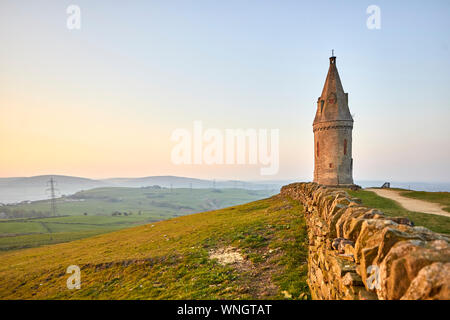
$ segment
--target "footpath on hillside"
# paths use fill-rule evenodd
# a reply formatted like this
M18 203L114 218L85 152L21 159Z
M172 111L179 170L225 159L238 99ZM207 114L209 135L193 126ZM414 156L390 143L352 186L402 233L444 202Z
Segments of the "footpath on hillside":
M403 207L407 210L415 212L419 212L438 215L450 217L450 213L443 210L440 204L435 203L416 199L413 199L400 195L400 191L389 189L380 189L370 188L365 190L374 192L378 195L382 197L388 198L397 202Z

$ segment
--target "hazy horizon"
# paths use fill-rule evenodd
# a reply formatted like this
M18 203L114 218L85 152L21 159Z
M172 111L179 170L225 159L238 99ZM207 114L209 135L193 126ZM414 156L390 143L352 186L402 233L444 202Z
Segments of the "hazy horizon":
M298 178L280 179L272 179L268 178L254 179L225 178L208 177L204 178L197 177L193 176L187 176L164 174L153 175L133 176L119 176L103 177L99 178L87 176L78 176L62 174L40 174L42 175L22 176L16 176L0 177L0 179L30 178L37 177L56 177L60 176L77 178L95 180L100 181L104 180L123 179L140 179L144 178L167 177L193 179L203 180L207 181L228 182L232 181L253 182L267 183L280 182L292 181L297 182L307 182L312 180ZM378 182L385 183L383 182L400 183L405 184L409 183L438 184L449 184L450 186L450 181L446 181L404 180L394 180L372 179L364 179L357 178L354 183L363 182Z

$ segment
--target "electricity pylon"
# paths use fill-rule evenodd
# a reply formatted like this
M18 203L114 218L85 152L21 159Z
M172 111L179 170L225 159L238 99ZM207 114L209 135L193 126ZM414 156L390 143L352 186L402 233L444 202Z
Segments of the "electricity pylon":
M57 215L56 200L56 194L57 190L55 187L56 181L55 181L52 176L49 181L47 183L48 189L47 187L47 192L50 192L51 210L52 217Z

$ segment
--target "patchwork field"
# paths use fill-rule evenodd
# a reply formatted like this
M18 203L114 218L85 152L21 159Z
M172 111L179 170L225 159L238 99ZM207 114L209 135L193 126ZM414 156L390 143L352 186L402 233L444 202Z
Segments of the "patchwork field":
M50 202L47 200L0 207L0 213L10 218L0 220L0 250L7 250L25 248L74 240L138 225L162 220L197 212L202 212L250 202L273 195L275 191L235 189L172 189L151 187L145 188L100 188L79 192L71 196L58 198L56 203L59 216L49 217Z

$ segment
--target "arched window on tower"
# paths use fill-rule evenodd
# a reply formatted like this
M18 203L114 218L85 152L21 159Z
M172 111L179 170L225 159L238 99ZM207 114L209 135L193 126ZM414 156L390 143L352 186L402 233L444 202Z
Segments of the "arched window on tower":
M324 100L321 100L321 112L320 110L321 114L323 112Z
M347 153L347 139L344 139L344 155L348 154Z
M319 142L317 142L316 145L316 156L319 157Z

